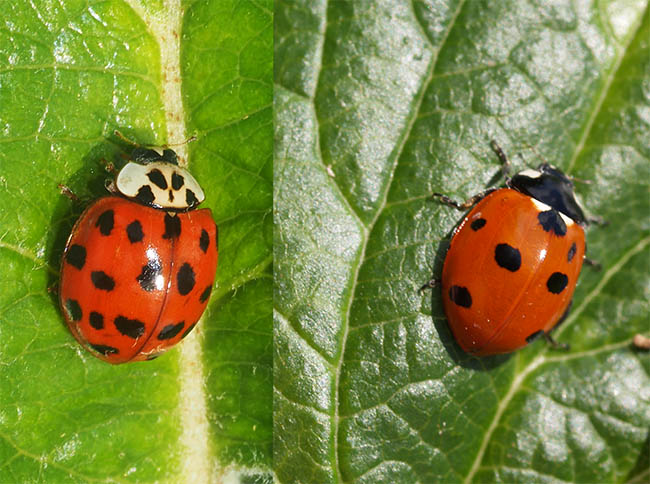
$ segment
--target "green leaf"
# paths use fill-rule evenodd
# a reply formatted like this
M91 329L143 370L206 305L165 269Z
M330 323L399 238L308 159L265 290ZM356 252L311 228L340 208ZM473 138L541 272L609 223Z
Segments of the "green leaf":
M6 3L0 25L0 282L0 482L204 482L231 475L252 483L271 481L271 384L272 102L272 4L269 0L123 1L36 0ZM178 347L152 362L112 366L93 357L75 342L60 315L57 296L47 291L57 283L61 253L74 222L85 204L75 205L60 195L57 184L64 183L86 201L105 195L102 158L118 162L132 148L113 134L116 129L141 144L179 143L194 134L198 141L175 147L203 187L220 231L220 260L211 300L199 328Z
M275 252L274 459L278 482L619 482L648 480L648 428L650 424L650 358L630 345L633 335L648 332L650 173L650 16L646 1L503 1L276 1L275 45ZM604 217L610 225L588 229L589 256L602 262L601 272L585 268L576 291L573 313L555 334L572 345L570 352L554 352L539 341L511 356L469 358L455 345L445 319L438 291L422 295L417 288L441 271L446 240L461 214L428 199L435 190L461 201L495 183L501 170L488 142L498 140L517 170L547 160L578 178L593 181L575 186L588 212Z

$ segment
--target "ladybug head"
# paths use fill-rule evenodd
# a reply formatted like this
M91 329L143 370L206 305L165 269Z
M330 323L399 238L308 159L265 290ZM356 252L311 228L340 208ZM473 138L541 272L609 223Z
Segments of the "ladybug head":
M138 146L132 152L131 159L141 164L148 164L148 163L161 161L175 165L178 165L178 158L176 152L168 148L156 147L142 147Z
M124 196L145 205L169 211L183 212L193 209L205 199L204 193L197 181L188 170L178 166L177 154L172 149L136 148L133 153L132 159L120 170L115 181L115 189Z
M511 178L509 185L513 188L542 202L574 220L577 223L583 225L587 222L582 209L576 199L573 189L573 181L561 171L547 163L542 163L537 170L529 169L519 172Z

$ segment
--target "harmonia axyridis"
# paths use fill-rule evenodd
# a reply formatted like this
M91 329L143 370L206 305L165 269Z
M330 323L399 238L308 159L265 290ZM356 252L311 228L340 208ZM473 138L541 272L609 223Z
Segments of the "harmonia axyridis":
M171 150L136 148L130 161L119 172L115 180L107 187L115 194L97 200L86 209L74 226L63 254L59 292L62 311L69 328L77 340L97 357L113 364L152 359L176 344L192 330L206 307L216 272L218 253L218 233L210 209L194 210L204 199L203 191L189 172L179 166L175 152Z
M537 170L528 169L508 178L508 161L501 149L493 142L493 147L503 164L506 188L488 190L460 205L442 194L433 194L442 202L460 209L473 207L454 231L444 263L441 281L431 281L429 286L441 284L444 310L455 339L465 352L475 355L487 355L511 352L542 336L556 345L548 333L567 315L586 251L584 227L588 222L573 193L573 183L564 173L544 162Z

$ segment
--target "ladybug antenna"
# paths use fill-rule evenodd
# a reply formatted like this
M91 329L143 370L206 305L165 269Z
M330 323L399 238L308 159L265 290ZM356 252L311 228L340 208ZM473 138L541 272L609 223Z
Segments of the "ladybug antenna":
M572 180L571 181L580 183L588 185L590 185L593 183L592 180L578 178L571 176L568 177Z
M123 141L135 147L140 148L155 148L158 146L148 145L142 145L128 138L118 130L114 130L114 134ZM198 139L197 135L193 135L181 142L177 143L168 143L161 146L164 149L173 147L182 146Z
M114 134L123 141L131 145L136 147L140 147L141 145L135 142L123 135L118 129L114 130Z
M195 135L193 135L181 142L177 143L167 144L163 145L164 148L174 147L181 146L185 145L197 140L199 138Z
M567 174L565 174L572 182L576 182L588 185L592 184L592 180L578 178ZM543 160L545 164L550 165L544 157L538 152L534 146L529 143L526 143L527 146L537 154L537 156Z

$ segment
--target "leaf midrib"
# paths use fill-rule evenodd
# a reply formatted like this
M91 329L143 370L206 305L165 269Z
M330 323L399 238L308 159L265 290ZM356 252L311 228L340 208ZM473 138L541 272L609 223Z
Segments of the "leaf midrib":
M179 476L186 482L194 482L202 477L210 475L216 464L211 457L207 402L204 385L206 374L203 364L203 333L194 333L187 338L177 351L180 371L179 378L178 406L177 410L181 429L179 437L179 444L181 448ZM126 2L147 27L151 36L159 45L160 65L160 96L164 109L167 144L174 145L179 158L179 165L188 166L188 149L185 140L186 127L185 122L187 116L182 98L181 83L177 81L182 79L180 52L180 41L185 11L181 4L181 0L165 0L161 10L155 15L149 13L138 0L127 0Z

